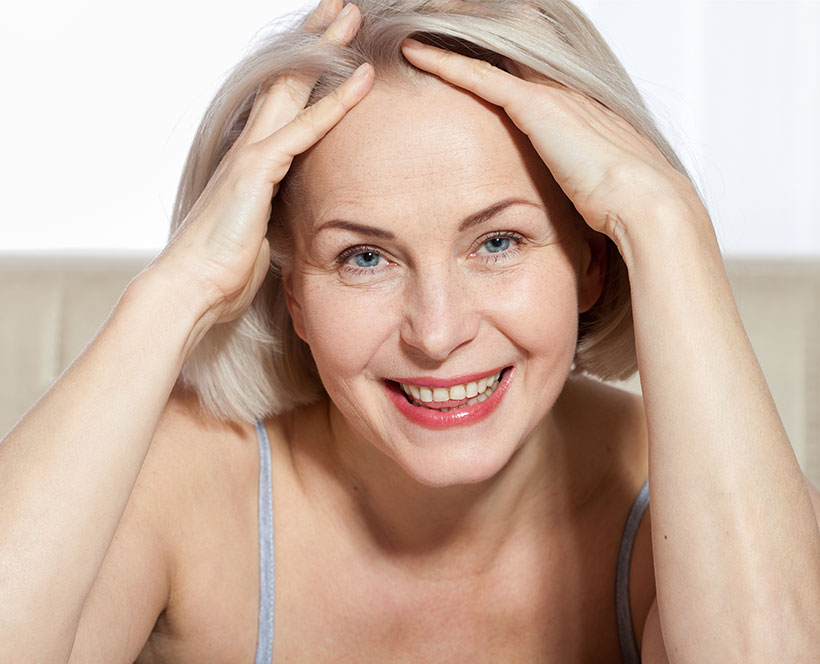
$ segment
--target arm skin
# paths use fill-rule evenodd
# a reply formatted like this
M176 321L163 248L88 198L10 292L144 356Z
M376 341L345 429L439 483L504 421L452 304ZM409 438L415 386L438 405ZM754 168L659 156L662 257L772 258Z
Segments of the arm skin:
M129 285L116 308L92 342L0 444L0 662L69 662L88 596L96 580L148 451L161 415L185 359L211 326L234 319L247 309L268 271L270 255L266 234L271 202L294 157L313 146L371 89L374 73L372 66L366 64L331 93L305 109L316 78L306 71L282 75L256 97L247 123L182 224L158 258ZM306 23L328 40L347 44L357 31L361 16L356 7L342 15L342 0L326 0ZM118 596L94 604L93 611L106 611L105 601L122 601ZM100 640L117 637L102 633ZM156 579L140 579L146 585Z
M553 84L526 80L482 62L407 39L402 49L409 62L502 107L519 129L526 133L558 184L593 230L606 234L616 243L627 265L631 284L636 341L649 435L649 472L657 607L651 608L646 641L654 645L643 661L682 663L816 662L820 656L820 533L809 491L739 317L710 220L690 181L672 168L660 151L615 113L581 95Z
M627 232L621 251L627 260L632 290L636 342L650 439L649 462L653 551L656 571L657 600L664 643L671 662L815 662L820 652L820 534L807 487L736 308L710 223L695 224L658 209L655 223L635 223L642 232Z
M85 600L99 571L144 460L158 422L188 350L202 331L197 322L202 312L191 304L202 299L147 271L131 283L96 337L53 386L0 443L0 534L0 662L68 662Z

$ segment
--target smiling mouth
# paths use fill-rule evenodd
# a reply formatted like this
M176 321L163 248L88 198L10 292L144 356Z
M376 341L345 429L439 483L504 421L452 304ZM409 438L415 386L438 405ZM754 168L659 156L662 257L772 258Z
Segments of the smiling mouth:
M433 387L390 381L402 391L407 402L416 407L443 412L447 412L464 408L483 402L492 396L511 367L506 368L475 381L444 387Z

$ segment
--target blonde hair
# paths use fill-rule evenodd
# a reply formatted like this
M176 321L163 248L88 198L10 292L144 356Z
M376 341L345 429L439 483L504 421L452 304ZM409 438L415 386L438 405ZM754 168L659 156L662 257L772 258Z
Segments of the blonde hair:
M349 46L332 45L304 29L305 18L265 39L233 69L211 103L199 127L182 174L171 224L171 234L182 223L219 163L238 136L247 119L256 94L278 76L294 70L310 72L319 77L308 104L330 93L364 61L374 64L377 78L413 80L423 75L408 64L399 50L403 40L409 36L491 62L507 70L511 62L531 75L549 79L592 98L621 116L659 148L672 165L686 176L685 169L656 126L632 81L593 25L575 6L564 0L357 0L363 23ZM309 347L295 334L286 306L279 268L288 259L283 201L299 203L300 177L292 168L275 199L268 232L272 248L272 268L248 310L237 320L211 328L190 356L181 373L182 383L196 392L203 409L220 420L249 420L284 412L316 400L323 390ZM607 241L607 272L601 297L590 310L580 315L574 370L608 380L628 378L637 367L627 269L614 243Z

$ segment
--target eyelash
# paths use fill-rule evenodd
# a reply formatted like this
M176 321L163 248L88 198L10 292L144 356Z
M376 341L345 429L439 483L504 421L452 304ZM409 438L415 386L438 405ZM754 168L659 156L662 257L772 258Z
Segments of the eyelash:
M510 231L498 231L487 234L477 241L478 248L471 253L471 255L481 255L481 260L493 264L511 259L519 254L524 240L520 234ZM348 264L348 260L356 255L369 252L383 258L382 252L378 249L369 245L356 245L345 250L336 258L336 263L349 274L354 276L366 274L371 274L379 268L364 268ZM501 252L484 252L479 254L478 250L487 242L496 238L505 238L511 240L511 247Z
M487 242L496 238L503 238L511 240L511 245L509 249L499 252L486 252L482 254L483 260L491 263L495 263L508 260L515 257L520 253L522 244L524 243L524 238L520 234L510 231L498 231L486 235L479 239L478 244L479 249ZM477 249L473 254L479 253Z
M378 268L364 268L348 264L347 261L354 256L360 254L369 252L377 255L383 258L382 252L376 248L368 245L358 245L349 248L342 252L336 260L337 264L349 274L355 276L366 274L371 274Z

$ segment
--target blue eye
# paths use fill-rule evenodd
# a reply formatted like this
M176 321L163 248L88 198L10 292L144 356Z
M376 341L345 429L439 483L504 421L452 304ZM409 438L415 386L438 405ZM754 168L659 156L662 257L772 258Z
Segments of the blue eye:
M354 262L357 267L364 268L370 268L377 267L381 260L381 255L373 251L364 251L366 252L361 252L352 256Z
M365 246L350 247L338 257L337 262L349 271L362 271L369 272L389 266L389 261L376 249Z
M524 238L518 233L511 231L499 231L484 236L478 240L478 248L475 252L475 256L489 265L516 260L520 255L522 248L525 243Z
M486 249L487 252L492 253L499 253L508 250L511 244L511 241L509 237L502 236L494 237L487 240L481 246Z

